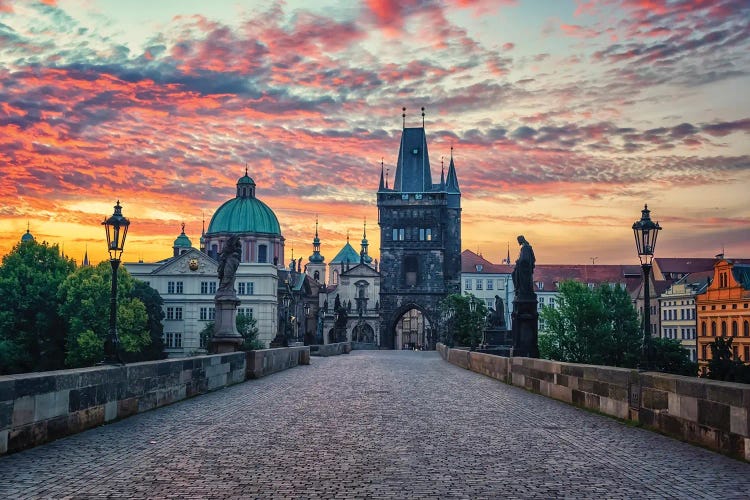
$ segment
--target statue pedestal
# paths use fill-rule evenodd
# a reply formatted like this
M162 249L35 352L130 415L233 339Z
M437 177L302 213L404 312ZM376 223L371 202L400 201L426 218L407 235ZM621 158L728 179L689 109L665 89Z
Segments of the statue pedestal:
M240 303L233 291L230 293L224 293L215 295L215 320L214 331L210 341L210 352L217 354L229 353L238 351L244 340L236 328L236 310Z
M514 356L537 358L539 357L538 342L538 303L536 294L532 292L531 294L516 297L513 302L512 325Z

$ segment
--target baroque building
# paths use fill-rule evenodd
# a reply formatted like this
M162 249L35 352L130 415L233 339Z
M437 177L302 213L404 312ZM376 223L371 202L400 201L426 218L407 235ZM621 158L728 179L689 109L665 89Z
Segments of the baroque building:
M437 339L440 301L449 294L460 293L461 253L461 196L452 151L447 176L442 169L439 183L433 183L428 152L424 122L421 128L403 128L393 184L390 188L381 164L380 183L377 194L378 218L380 229L380 347L391 349L411 348L434 349Z
M213 215L207 231L202 232L199 249L194 248L182 225L182 233L174 240L171 257L155 262L137 262L123 263L127 270L134 278L144 281L159 292L164 302L163 307L165 316L163 320L165 350L171 358L205 352L206 347L200 334L207 324L215 320L215 296L218 284L218 256L228 238L233 235L239 236L242 243L242 259L236 273L235 286L240 304L237 312L254 317L259 333L257 338L267 346L275 336L279 325L277 298L279 275L278 263L284 263L284 241L278 220L272 210L255 196L256 183L246 173L236 183L236 196L220 206Z

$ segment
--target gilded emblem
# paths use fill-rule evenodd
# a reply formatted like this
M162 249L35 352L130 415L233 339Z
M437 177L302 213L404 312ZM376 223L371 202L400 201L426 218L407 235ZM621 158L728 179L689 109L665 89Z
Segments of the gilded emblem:
M199 262L197 258L192 258L194 259L190 259L189 264L189 268L191 271L195 271L198 270L199 266Z

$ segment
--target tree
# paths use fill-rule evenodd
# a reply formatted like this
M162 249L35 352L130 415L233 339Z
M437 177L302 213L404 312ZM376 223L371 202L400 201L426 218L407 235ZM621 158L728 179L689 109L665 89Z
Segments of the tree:
M163 332L163 327L162 320L164 319L163 300L158 291L145 282L140 280L136 279L130 296L139 300L145 305L147 316L147 323L146 327L150 335L151 343L141 351L136 353L123 353L123 359L129 362L136 361L163 359L166 355L164 351Z
M239 349L242 351L251 351L264 349L265 345L257 337L258 333L257 322L251 315L238 313L236 317L236 326L238 331L244 340ZM207 346L213 333L215 324L214 322L208 322L200 332L201 344Z
M59 313L57 295L60 285L75 268L74 262L60 255L57 245L50 246L45 242L28 241L17 244L2 260L0 267L0 349L0 374L60 369L64 367L66 324Z
M451 294L444 298L440 303L439 307L443 316L447 318L446 328L447 336L445 340L448 345L454 345L467 346L473 349L480 343L487 313L487 308L483 300L479 299L472 295ZM475 302L475 311L471 311L471 300Z
M59 311L68 321L68 335L66 347L65 364L70 367L91 366L103 358L103 345L109 330L109 317L111 282L111 265L105 261L96 266L79 268L64 281L60 287L58 294L60 302ZM118 270L117 308L117 327L121 350L127 355L144 351L151 343L151 336L148 327L148 315L145 304L139 299L132 296L135 280L121 266Z
M692 362L689 358L689 352L682 345L679 340L664 338L653 338L651 341L652 355L651 357L652 369L659 371L681 375L692 376L696 376L698 368L696 363Z
M604 307L608 326L611 333L609 348L605 359L613 366L632 367L637 366L641 354L642 336L638 314L632 303L631 297L625 289L619 285L613 286L603 285L596 288L595 293L600 299ZM687 362L687 354L686 350L683 354Z
M711 358L708 362L707 371L702 376L710 379L734 382L746 383L750 383L750 365L744 364L741 360L734 357L732 346L733 338L717 337L714 341L709 344L711 352Z
M576 363L597 364L607 364L609 353L613 350L612 333L612 319L608 317L608 311L600 296L584 284L574 281L565 281L560 283L559 292L555 308L546 305L540 313L545 326L539 337L540 356L544 358Z

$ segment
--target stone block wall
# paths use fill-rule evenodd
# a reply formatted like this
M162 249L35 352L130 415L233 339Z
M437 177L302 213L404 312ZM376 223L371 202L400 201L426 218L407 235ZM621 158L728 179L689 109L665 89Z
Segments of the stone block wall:
M438 350L445 361L546 396L622 419L639 423L644 426L689 442L707 447L734 457L750 461L750 385L730 383L690 377L620 368L577 364L538 359L514 357L510 358L448 348L440 344Z
M78 369L0 376L0 455L25 449L119 419L194 396L301 364L309 364L309 347L297 347L163 360L130 364L122 366L101 366Z
M255 379L299 365L310 365L310 349L307 345L297 347L277 348L254 351L247 352L246 379Z
M341 342L339 343L334 343L322 345L316 345L310 346L310 356L319 356L323 357L332 356L351 353L352 347L352 342Z

